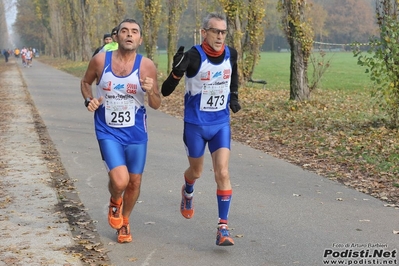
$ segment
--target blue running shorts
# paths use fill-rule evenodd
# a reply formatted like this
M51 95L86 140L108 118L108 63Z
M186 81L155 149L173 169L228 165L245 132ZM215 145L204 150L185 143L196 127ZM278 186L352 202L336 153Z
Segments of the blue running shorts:
M102 157L108 172L118 166L126 165L129 173L137 174L141 174L143 173L146 161L147 149L147 143L123 145L118 142L114 140L108 139L102 139L98 140Z
M194 125L196 124L184 123L183 141L185 145L187 156L194 158L198 158L204 155L205 147L206 143L208 143L208 147L211 154L220 148L226 148L230 149L231 139L231 131L229 122L215 125L204 126Z

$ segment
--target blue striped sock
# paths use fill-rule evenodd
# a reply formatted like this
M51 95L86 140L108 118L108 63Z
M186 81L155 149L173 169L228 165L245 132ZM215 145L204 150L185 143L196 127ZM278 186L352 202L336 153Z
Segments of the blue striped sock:
M217 190L217 197L219 216L219 222L227 224L230 206L231 202L232 194L232 190Z
M194 189L195 180L193 181L188 180L185 176L185 191L189 194L193 193Z

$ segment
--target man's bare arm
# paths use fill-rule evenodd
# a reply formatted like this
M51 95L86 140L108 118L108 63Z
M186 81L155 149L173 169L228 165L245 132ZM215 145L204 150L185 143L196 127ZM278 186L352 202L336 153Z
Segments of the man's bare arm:
M88 67L84 76L81 81L81 93L84 99L90 99L90 103L87 107L89 111L94 111L101 105L102 99L102 98L98 99L94 98L93 95L92 86L93 82L97 81L104 66L103 67L104 57L104 53L100 54L98 54L90 60Z
M159 87L157 77L157 70L154 63L150 59L146 58L143 58L141 68L140 66L140 71L141 75L140 80L142 86L144 90L146 90L148 97L148 104L151 108L156 109L160 108L161 103L161 99L159 91Z

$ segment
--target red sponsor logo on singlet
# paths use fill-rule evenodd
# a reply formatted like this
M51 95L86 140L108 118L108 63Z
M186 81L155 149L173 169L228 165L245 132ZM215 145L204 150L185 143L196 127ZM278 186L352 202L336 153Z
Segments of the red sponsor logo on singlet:
M110 81L108 82L107 83L107 84L105 88L102 89L105 91L111 91L112 82Z
M230 69L225 69L223 72L223 79L229 79L231 74L231 73Z
M129 83L127 85L126 92L129 94L136 94L137 92L137 84L133 84Z
M200 79L203 80L210 80L210 71L206 71L208 72L201 72L200 75Z

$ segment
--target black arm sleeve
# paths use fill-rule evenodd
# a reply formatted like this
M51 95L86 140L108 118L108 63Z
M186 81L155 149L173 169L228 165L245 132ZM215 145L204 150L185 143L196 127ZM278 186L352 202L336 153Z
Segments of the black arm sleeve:
M201 59L199 54L197 50L193 47L188 51L189 54L190 62L187 68L186 75L186 76L191 77L197 74L198 71L201 64ZM179 83L181 79L175 79L172 74L171 72L168 77L163 83L161 88L161 92L163 96L169 96L175 89Z
M230 51L230 60L232 68L231 81L230 88L230 92L237 93L238 93L238 79L237 60L237 51L233 48L229 47Z
M180 80L178 79L173 78L172 72L171 72L167 79L163 82L161 89L161 92L163 96L169 96L175 89L179 83Z

